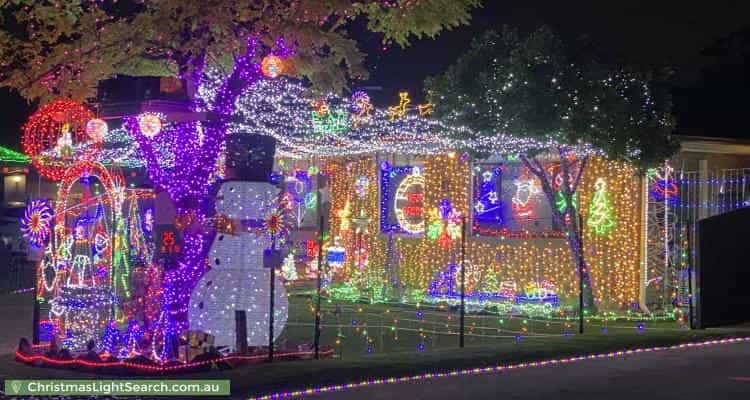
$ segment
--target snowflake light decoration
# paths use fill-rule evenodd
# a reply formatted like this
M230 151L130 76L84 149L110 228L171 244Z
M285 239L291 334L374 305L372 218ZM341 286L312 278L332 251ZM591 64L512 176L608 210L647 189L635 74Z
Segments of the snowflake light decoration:
M52 209L48 202L43 199L38 199L30 202L27 206L23 217L21 220L21 230L24 236L28 239L30 244L37 247L43 247L49 238L51 233L51 226L53 214Z
M274 204L272 207L269 207L263 220L263 230L266 236L270 239L283 239L287 234L289 230L289 221L288 214L285 209Z

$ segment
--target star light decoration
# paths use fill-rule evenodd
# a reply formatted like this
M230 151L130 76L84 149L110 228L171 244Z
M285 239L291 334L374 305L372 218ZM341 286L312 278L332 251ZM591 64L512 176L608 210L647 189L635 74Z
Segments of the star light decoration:
M352 222L355 227L355 234L364 234L368 233L370 223L371 219L365 215L364 210L360 210L359 216L352 218Z
M349 199L347 199L345 204L343 208L335 213L340 220L340 229L339 227L340 232L348 232L351 227L351 203Z
M52 208L46 200L42 199L33 200L27 204L21 223L21 231L28 240L31 245L37 247L41 247L45 246L50 236L53 213Z

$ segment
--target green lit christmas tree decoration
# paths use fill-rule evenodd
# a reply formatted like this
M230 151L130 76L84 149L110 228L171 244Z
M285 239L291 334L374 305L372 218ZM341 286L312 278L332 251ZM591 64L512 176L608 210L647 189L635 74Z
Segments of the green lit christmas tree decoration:
M500 284L497 275L496 271L494 269L490 269L485 275L484 281L482 284L484 292L491 293L498 293L500 288Z
M129 211L127 225L127 233L130 250L130 255L131 260L138 260L142 261L149 260L151 257L150 250L146 241L140 218L137 197L133 196L130 201Z
M588 226L594 229L597 234L607 234L614 227L615 223L606 190L606 183L603 178L598 178L594 184L595 190L591 203L587 223Z
M122 216L118 216L116 221L113 245L113 262L112 285L113 293L119 300L120 304L129 299L130 299L130 287L129 282L130 278L129 251L129 246L126 222ZM115 319L117 319L119 309L115 307Z
M299 279L296 268L295 261L294 253L292 250L284 260L281 271L283 277L286 281L291 282Z

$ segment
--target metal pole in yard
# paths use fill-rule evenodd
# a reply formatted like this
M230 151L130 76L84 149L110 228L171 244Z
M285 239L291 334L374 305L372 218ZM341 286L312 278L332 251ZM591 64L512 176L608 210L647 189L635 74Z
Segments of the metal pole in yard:
M319 219L318 252L317 257L318 265L316 289L315 325L314 348L315 359L319 359L319 349L321 329L320 325L321 323L321 297L322 275L322 253L323 231L324 216L322 214Z
M686 237L687 249L684 250L688 256L688 263L687 267L688 277L687 276L688 284L688 310L689 326L691 330L695 329L694 318L693 300L692 267L689 256L693 250L691 244L691 226L689 218L687 222Z
M460 276L461 282L460 307L460 324L459 345L460 349L464 347L465 314L465 255L466 217L462 217L462 222L461 245L461 272Z
M235 310L235 323L236 343L237 353L245 356L248 352L247 335L247 323L246 310Z
M273 340L274 332L274 325L275 291L275 278L276 280L275 272L276 266L272 265L270 269L270 294L269 327L268 352L268 362L273 362L274 352ZM275 236L272 239L272 244L271 248L272 254L276 251L275 247L276 241Z
M33 309L32 324L33 322L32 331L32 344L38 345L40 341L39 329L40 311L40 305L36 295L33 298ZM34 289L36 294L36 284L38 284L36 281L36 274L34 274L35 278L35 285Z
M584 333L584 298L583 291L584 293L583 270L584 266L583 257L584 246L583 239L583 218L579 212L578 219L578 228L579 250L580 253L578 259L579 285L579 333L582 334Z

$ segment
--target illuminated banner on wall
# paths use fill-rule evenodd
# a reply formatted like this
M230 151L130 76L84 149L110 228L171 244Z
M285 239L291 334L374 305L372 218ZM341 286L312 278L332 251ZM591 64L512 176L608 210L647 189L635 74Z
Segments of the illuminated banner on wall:
M381 231L386 232L404 233L414 235L423 235L425 224L424 199L424 187L423 166L409 166L391 167L389 163L383 162L381 166Z
M473 182L473 221L472 225L474 233L486 236L529 237L540 237L561 236L562 232L555 221L547 199L541 187L539 180L523 165L519 163L505 163L501 164L480 164L474 167Z

